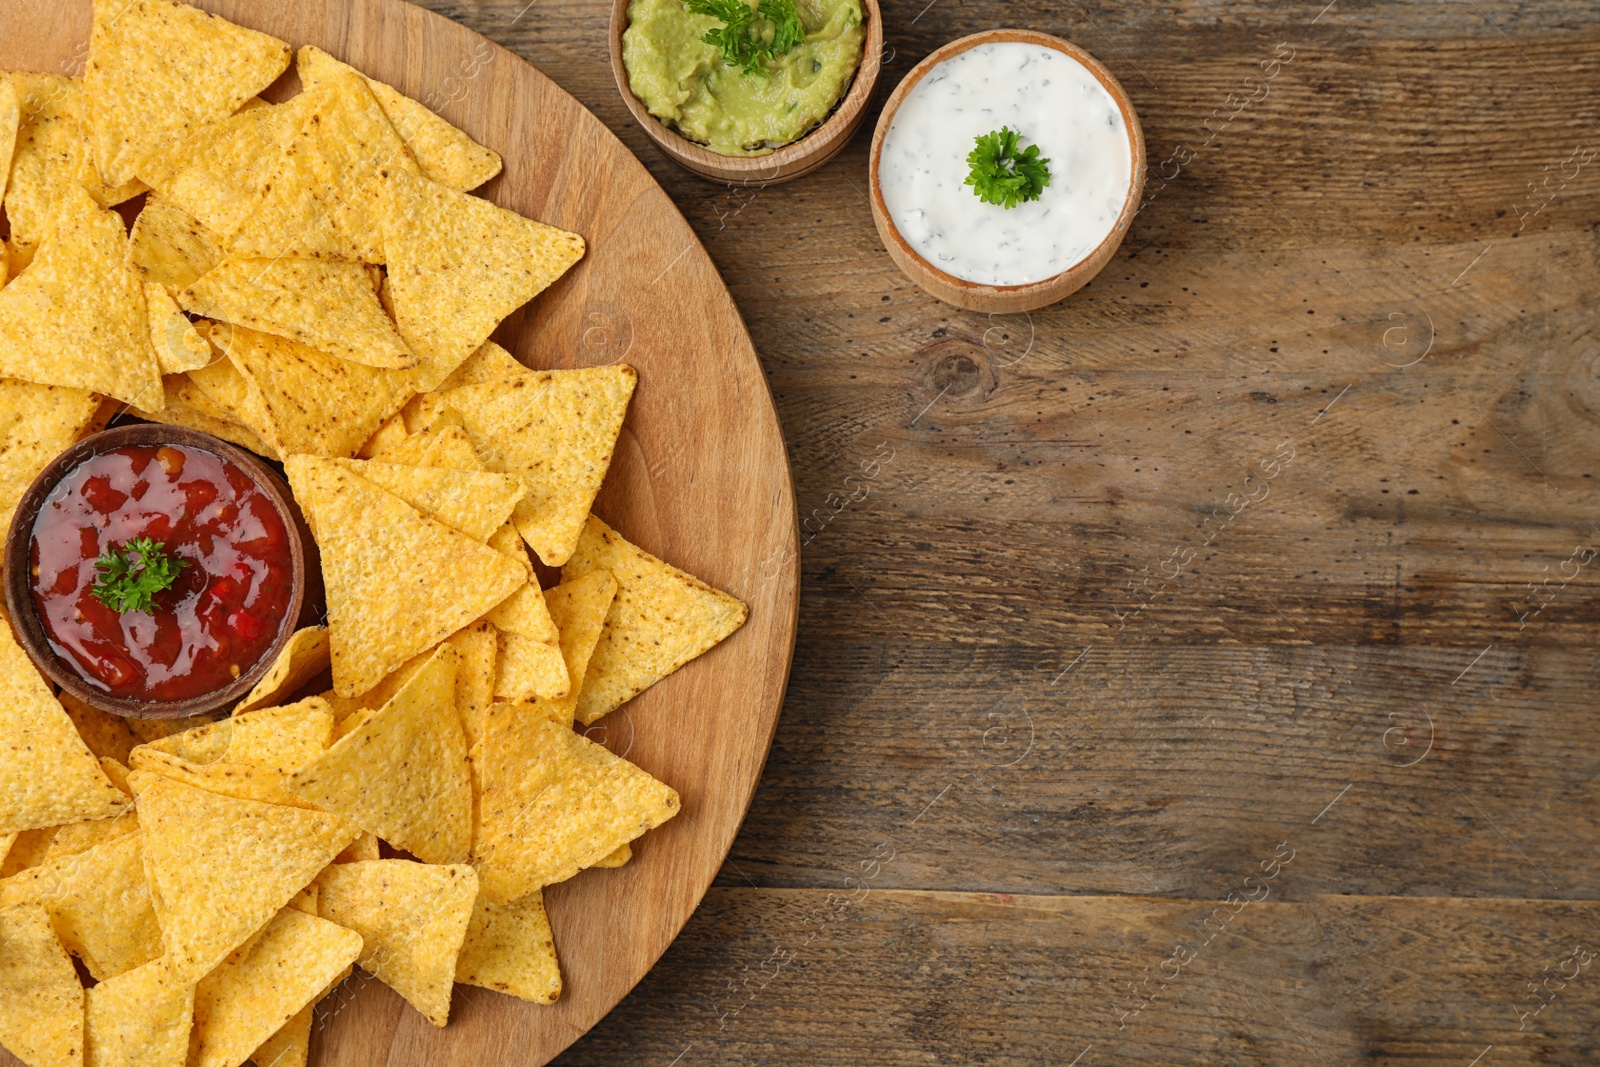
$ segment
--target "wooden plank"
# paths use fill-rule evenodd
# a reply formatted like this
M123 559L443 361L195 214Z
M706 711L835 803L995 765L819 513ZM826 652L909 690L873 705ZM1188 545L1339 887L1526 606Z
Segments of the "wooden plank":
M1407 1064L1464 1067L1492 1046L1482 1064L1588 1064L1600 1034L1600 1000L1594 989L1600 911L1594 903L1341 896L1287 904L1276 899L1277 887L1296 878L1304 855L1287 845L1271 879L1259 864L1276 856L1271 843L1236 875L1237 903L883 891L864 886L857 902L822 891L715 889L661 966L620 1008L557 1062L564 1067L625 1062L668 1064L799 1062L823 1065L964 1063L1047 1064ZM1528 987L1549 980L1540 1000Z

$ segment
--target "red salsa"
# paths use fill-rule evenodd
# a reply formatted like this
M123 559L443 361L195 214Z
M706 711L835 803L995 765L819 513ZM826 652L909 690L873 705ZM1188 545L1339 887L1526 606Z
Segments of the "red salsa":
M242 470L211 452L185 446L131 445L95 455L68 473L50 494L35 521L30 552L33 602L55 653L85 679L114 696L153 702L173 702L220 690L251 669L276 640L290 601L292 560L287 531L270 497ZM149 610L118 613L94 595L98 559L142 537L162 544L166 557L184 563L171 587L155 594Z

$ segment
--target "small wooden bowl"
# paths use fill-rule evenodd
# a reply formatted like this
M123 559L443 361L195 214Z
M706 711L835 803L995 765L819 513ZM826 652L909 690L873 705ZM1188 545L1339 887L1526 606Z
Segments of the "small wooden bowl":
M1070 42L1037 31L1001 29L981 32L947 43L917 64L902 80L884 106L876 125L870 155L870 201L875 224L888 254L910 279L938 298L963 309L991 313L1013 313L1030 311L1056 302L1085 285L1105 266L1122 242L1140 205L1145 178L1146 152L1141 126L1127 94L1112 74L1092 55ZM1059 274L1040 281L1019 285L996 286L972 282L939 270L916 252L895 227L883 197L880 181L880 162L884 140L902 101L930 70L952 57L982 44L1016 42L1040 45L1065 53L1088 69L1116 102L1129 133L1132 151L1131 188L1112 232L1088 255Z
M257 457L231 444L196 430L150 423L120 426L89 436L58 455L32 483L16 508L5 544L5 600L18 641L38 669L65 691L84 703L111 714L136 719L176 719L229 709L242 700L273 665L295 630L305 601L307 554L304 523L285 482ZM93 456L125 445L176 445L211 452L244 471L271 500L285 526L291 555L291 596L276 639L252 668L221 690L175 702L148 702L113 696L89 684L54 652L34 607L29 580L29 554L35 521L48 496L66 475Z
M629 0L614 0L610 23L610 56L613 73L623 100L644 132L672 159L691 172L712 181L750 186L774 184L800 177L824 165L845 147L863 120L881 68L883 52L883 30L878 0L861 0L866 31L861 62L846 93L826 119L800 139L764 155L744 157L722 155L684 137L651 114L632 91L623 58L622 39L628 24Z

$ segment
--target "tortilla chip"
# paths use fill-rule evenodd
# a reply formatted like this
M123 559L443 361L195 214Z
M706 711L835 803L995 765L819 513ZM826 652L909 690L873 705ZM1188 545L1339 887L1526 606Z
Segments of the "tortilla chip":
M335 923L286 907L273 918L248 954L241 959L226 961L200 981L195 990L194 1024L187 1067L236 1067L308 1005L312 1004L334 978L362 955L363 935Z
M186 727L144 742L130 754L130 765L137 765L133 757L142 749L165 753L194 764L209 764L222 759L231 743L234 721L231 717L191 723L186 720L167 720L174 723L186 723ZM130 720L130 727L138 728L140 720Z
M0 1005L0 1043L30 1067L83 1067L84 992L70 959L56 938L45 910L35 904L26 904L0 911Z
M127 797L108 780L67 714L14 639L10 627L0 617L0 834L118 815L127 807Z
M521 483L506 475L435 467L423 467L379 461L337 460L340 466L402 499L425 516L479 541L484 541L509 518L523 491Z
M219 239L204 226L166 197L153 192L147 198L131 230L127 255L128 263L145 283L162 285L171 293L180 290L211 270L225 255Z
M0 863L3 863L9 852L19 836L19 833L11 833L9 834L0 834Z
M386 84L367 78L366 82L387 117L415 159L422 174L430 180L463 192L476 188L500 173L502 163L498 154L480 145L420 102L407 97ZM304 46L298 51L296 67L306 89L314 88L331 78L347 73L359 73L314 46Z
M115 185L133 179L143 158L154 149L205 124L228 117L287 70L291 50L286 43L173 0L96 0L84 81L97 167L106 182Z
M206 367L215 358L211 346L196 330L164 286L146 281L144 285L150 340L161 375L175 374Z
M471 919L479 881L472 867L461 864L438 866L402 860L381 860L333 866L317 878L322 889L321 912L324 917L361 934L363 945L359 965L399 993L438 1028L447 1024L457 959Z
M0 882L0 908L24 902L38 903L49 913L57 936L68 952L82 960L94 979L103 981L137 967L161 954L162 936L145 876L143 845L145 835L140 831L110 840L79 853L55 858Z
M570 557L607 470L638 377L632 366L615 366L563 371L528 372L512 381L484 382L437 394L428 402L456 409L476 451L489 469L518 477L529 490L512 518L522 535L548 566L561 566Z
M679 794L639 768L563 726L510 705L495 704L488 713L474 764L481 784L478 834L472 849L485 897L502 904L566 879L614 853L618 848L673 817L680 810Z
M494 700L494 685L497 673L498 635L491 623L481 621L449 638L449 643L456 648L460 658L456 678L455 699L468 749L475 745L480 735L483 717Z
M528 703L528 710L568 727L573 726L576 707L589 660L601 634L606 616L617 589L616 580L606 571L598 570L543 592L549 613L559 632L559 645L570 682L568 694L557 698L540 698Z
M358 458L367 459L376 457L386 450L402 442L408 436L402 413L397 413L385 420L356 454Z
M45 862L65 856L77 855L99 845L137 832L139 828L137 814L131 810L117 817L70 824L60 827L51 839L44 858Z
M194 429L231 442L269 458L276 458L275 451L247 428L191 407L181 401L175 401L173 383L179 379L170 378L165 381L167 405L159 412L149 412L137 407L128 408L129 414L149 421Z
M155 781L139 794L138 808L146 842L151 890L166 945L175 967L192 981L204 975L262 926L355 838L356 829L336 815L222 796L170 781Z
M18 92L8 77L0 76L0 203L4 199L21 123L21 104ZM5 270L0 267L0 286L4 283Z
M560 698L569 694L571 684L559 643L559 635L537 584L529 582L486 616L500 630L501 638L495 688L496 696L510 701L525 700L535 697Z
M101 428L104 422L100 398L89 391L0 378L0 529L8 528L16 505L34 479L53 459L78 439Z
M423 467L434 467L473 471L486 470L465 431L457 426L441 426L426 429L410 435L387 448L378 458L385 462Z
M337 856L334 862L340 864L379 859L381 854L379 839L374 835L363 830L355 841Z
M330 665L327 627L316 626L302 629L293 634L270 670L235 709L235 715L277 704L303 687Z
M129 784L137 798L154 782L162 780L176 782L225 797L307 809L315 808L288 790L285 772L273 768L220 760L205 764L195 764L162 752L140 748L132 753L133 767L129 777Z
M158 409L164 402L156 359L150 348L144 292L136 276L123 264L127 240L122 222L114 212L100 208L81 188L62 191L55 226L26 272L0 290L0 376L101 392L127 403Z
M47 860L51 845L62 826L47 827L20 831L15 835L0 867L0 879L8 878L23 871L38 867Z
M402 369L418 363L379 304L363 264L287 256L268 259L229 257L178 294L179 303L189 312L287 338L331 356L372 367Z
M260 396L265 422L259 435L285 457L297 454L337 457L352 456L380 424L409 398L410 390L404 376L340 359L292 341L241 327L234 327L229 358Z
M456 965L456 981L483 987L536 1003L553 1004L559 999L563 987L551 929L540 891L536 891L509 904L496 904L480 896L476 903L469 928Z
M14 250L21 255L10 264L13 277L27 264L27 258L54 227L57 210L65 193L74 188L83 188L102 207L112 207L146 190L139 181L107 189L94 166L92 144L79 120L82 102L80 79L44 74L12 73L5 76L19 94L20 123L5 200Z
M329 745L334 724L334 714L327 702L316 696L290 705L261 709L234 716L234 728L225 761L272 769L281 774L287 774L320 757Z
M523 217L484 200L430 182L416 174L397 170L389 181L391 199L383 215L383 244L396 320L401 333L423 362L412 371L420 392L433 389L480 347L503 319L558 279L585 253L583 238Z
M87 1067L185 1067L194 1005L194 985L164 957L92 987L87 993L85 1027Z
M587 726L729 636L743 624L749 611L742 602L659 560L631 544L596 517L590 515L584 534L561 576L568 581L600 569L610 571L620 586L607 616L605 628L591 658L576 712L577 721Z
M117 760L109 757L101 757L99 760L102 770L118 789L131 798L134 792L128 782L129 771L127 767Z
M486 543L522 566L530 581L535 579L533 566L526 544L514 526L508 523L490 536Z
M529 368L522 364L504 348L492 340L485 342L435 388L439 393L463 386L495 381L510 381L528 372Z
M235 254L264 257L295 256L357 260L370 263L385 263L381 225L387 185L400 175L418 176L416 164L359 74L335 74L291 102L304 119L229 242Z
M631 845L625 844L604 859L596 862L593 866L597 868L612 869L619 868L627 864L632 859L632 850Z
M209 238L219 243L211 262L220 261L228 238L237 231L261 196L283 152L304 120L304 105L298 97L284 105L256 107L195 130L189 137L173 140L146 157L140 168L141 177L159 192L160 198L196 221ZM211 268L205 267L177 284L185 286Z
M420 514L403 500L326 460L291 455L286 466L296 498L318 532L329 613L334 690L349 697L364 692L405 661L471 623L515 591L524 579L520 568L494 550Z
M464 737L454 705L455 676L460 656L452 645L441 645L422 669L371 718L336 742L322 757L291 776L291 787L304 799L343 816L392 845L430 863L456 863L468 856L471 834L471 788Z

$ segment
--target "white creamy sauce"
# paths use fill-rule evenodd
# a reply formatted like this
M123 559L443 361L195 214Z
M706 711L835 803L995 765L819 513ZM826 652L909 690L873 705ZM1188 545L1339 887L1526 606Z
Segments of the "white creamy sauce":
M925 260L949 274L980 284L1017 285L1045 280L1082 260L1111 233L1131 189L1132 150L1128 131L1115 100L1084 65L1053 48L1019 42L980 44L937 65L905 96L885 137L880 160L880 186L890 216L901 235ZM966 180L976 138L1005 126L1022 135L1021 148L1034 143L1049 161L1050 182L1039 199L1008 209L983 202Z

